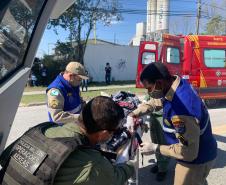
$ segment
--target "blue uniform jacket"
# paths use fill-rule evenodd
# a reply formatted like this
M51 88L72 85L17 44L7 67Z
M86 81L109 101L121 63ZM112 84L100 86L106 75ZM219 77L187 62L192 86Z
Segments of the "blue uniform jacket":
M205 106L200 98L191 86L185 79L181 79L179 85L176 89L173 96L172 101L165 99L163 101L163 120L167 120L168 124L163 121L164 132L166 140L168 145L178 143L178 139L176 137L175 133L167 132L167 129L172 131L173 129L177 133L179 132L172 123L171 118L177 115L183 115L190 116L196 118L199 122L200 130L200 134L199 149L198 156L196 159L188 163L201 164L210 161L216 158L217 152L217 144L215 138L213 137L210 119L209 118L209 114Z
M52 88L54 88L59 89L64 98L64 106L63 111L69 112L75 114L79 114L81 111L81 101L79 93L79 86L75 87L72 87L69 83L69 82L65 80L61 74L59 74L56 78L47 88L46 92ZM52 121L52 119L50 113L48 113L50 121Z

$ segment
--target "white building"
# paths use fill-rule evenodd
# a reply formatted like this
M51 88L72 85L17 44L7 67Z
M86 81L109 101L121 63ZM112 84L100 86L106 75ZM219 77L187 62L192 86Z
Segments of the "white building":
M169 0L147 0L147 19L146 23L142 22L143 23L137 23L136 28L136 36L131 40L130 45L136 46L140 46L140 41L145 40L156 40L161 37L162 32L163 33L168 33L169 31L169 18L168 14L170 5Z
M86 50L84 58L84 65L88 71L92 81L99 82L105 81L105 67L107 62L109 62L112 69L111 78L113 80L118 81L135 80L136 76L137 67L138 51L139 47L129 46L123 46L111 44L106 42L107 43L97 44L88 44Z
M146 22L139 22L141 23L137 23L136 26L136 34L134 38L133 38L129 44L130 45L134 46L138 46L140 45L140 41L146 40L145 39L146 33Z

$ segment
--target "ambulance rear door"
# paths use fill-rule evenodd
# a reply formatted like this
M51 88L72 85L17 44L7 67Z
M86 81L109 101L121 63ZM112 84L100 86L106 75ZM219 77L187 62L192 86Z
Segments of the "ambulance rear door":
M139 52L138 57L137 69L136 82L136 87L139 88L143 87L142 83L140 81L140 75L145 66L153 62L156 62L158 59L158 42L144 41L143 40L140 44Z
M178 36L171 35L165 34L167 35L163 35L162 51L162 55L160 57L161 62L163 62L167 67L172 75L177 75L181 76L182 72L183 53L183 46L184 42L182 37Z

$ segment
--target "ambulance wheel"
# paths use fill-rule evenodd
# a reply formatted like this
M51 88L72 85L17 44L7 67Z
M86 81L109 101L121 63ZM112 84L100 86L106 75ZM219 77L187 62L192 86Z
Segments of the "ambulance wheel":
M208 108L213 108L218 106L219 104L219 100L215 99L207 99L209 100L205 100L205 103Z

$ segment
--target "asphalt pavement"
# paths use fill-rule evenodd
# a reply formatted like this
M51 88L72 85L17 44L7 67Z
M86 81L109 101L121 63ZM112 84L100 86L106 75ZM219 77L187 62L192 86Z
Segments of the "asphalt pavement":
M95 91L100 90L115 89L130 88L136 87L135 86L135 84L131 84L127 85L110 85L100 86L88 87L88 91ZM43 91L33 91L29 92L24 92L23 95L31 95L40 94L44 94L47 92Z

